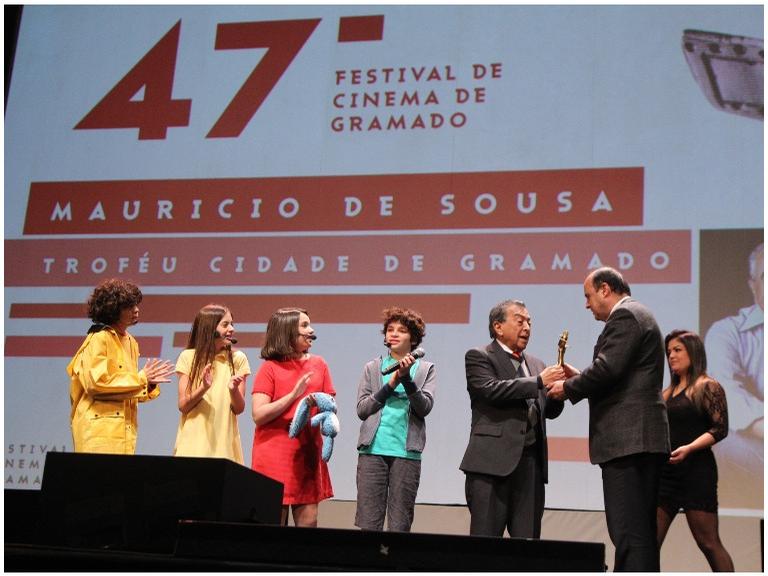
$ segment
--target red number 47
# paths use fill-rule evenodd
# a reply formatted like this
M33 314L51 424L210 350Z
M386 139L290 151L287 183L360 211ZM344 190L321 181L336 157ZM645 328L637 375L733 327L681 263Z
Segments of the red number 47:
M168 127L189 126L191 99L173 99L172 93L181 24L180 20L102 99L75 127L75 129L97 129L138 128L140 140L165 139ZM208 133L207 138L226 138L239 136L318 25L321 19L294 20L218 24L215 45L216 50L268 48L264 55ZM143 100L133 99L144 87Z

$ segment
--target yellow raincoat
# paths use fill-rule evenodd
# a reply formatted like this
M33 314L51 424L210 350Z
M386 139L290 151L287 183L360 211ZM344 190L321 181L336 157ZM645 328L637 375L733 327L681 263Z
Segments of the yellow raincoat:
M67 371L70 376L71 424L75 452L134 454L136 449L138 403L156 398L161 392L157 385L149 386L144 370L138 371L139 348L135 339L129 333L122 337L113 329L109 327L100 331L89 334L67 367Z

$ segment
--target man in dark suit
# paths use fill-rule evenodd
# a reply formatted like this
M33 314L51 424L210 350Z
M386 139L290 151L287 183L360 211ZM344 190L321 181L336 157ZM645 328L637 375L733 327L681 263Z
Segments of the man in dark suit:
M530 338L531 319L523 301L507 300L495 306L489 313L489 331L492 342L483 348L470 349L465 356L467 387L471 401L472 417L470 440L460 467L466 474L465 488L467 502L471 517L470 534L502 537L505 528L511 537L539 538L544 507L544 485L547 481L546 418L558 417L563 408L563 401L546 399L546 386L566 376L561 366L546 367L542 361L528 354L523 354Z
M660 571L659 554L656 538L656 504L661 465L668 456L670 449L667 413L661 394L665 361L663 338L655 319L647 308L630 297L632 291L619 272L611 268L601 268L591 273L584 282L586 306L598 321L605 321L605 326L595 345L592 364L581 372L569 365L564 366L569 379L550 386L549 398L568 399L574 404L587 397L589 404L589 445L591 463L601 465L606 518L610 537L616 548L614 571Z

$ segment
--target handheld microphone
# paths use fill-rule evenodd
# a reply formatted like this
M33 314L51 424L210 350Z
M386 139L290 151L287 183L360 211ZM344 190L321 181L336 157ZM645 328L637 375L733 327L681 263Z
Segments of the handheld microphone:
M227 339L228 342L232 344L237 344L238 340L234 338L231 337ZM225 336L224 336L216 330L214 334L216 338L225 338Z
M306 339L312 341L317 340L317 336L314 334L310 334L308 335L301 335Z
M422 347L418 347L409 354L415 359L421 358L425 356L425 351ZM386 369L382 371L382 375L387 375L392 373L400 369L399 363L395 363L395 364Z

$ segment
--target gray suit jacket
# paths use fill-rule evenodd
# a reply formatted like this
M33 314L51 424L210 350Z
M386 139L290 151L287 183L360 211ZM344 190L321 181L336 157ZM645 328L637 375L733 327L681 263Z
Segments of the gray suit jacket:
M519 462L524 446L528 409L527 399L537 399L541 413L540 424L541 434L536 440L542 464L543 480L547 482L546 418L556 418L563 410L564 402L547 399L544 389L540 386L538 375L545 367L544 362L524 352L524 357L531 373L530 377L517 378L512 363L503 348L494 340L489 346L469 350L465 356L467 387L471 401L472 419L469 443L460 466L461 471L499 476L506 476L512 473Z
M565 394L574 404L586 397L590 406L589 429L590 460L594 464L600 464L619 457L640 453L670 453L670 443L666 407L661 395L665 362L663 338L653 315L645 306L630 298L617 307L607 320L594 348L593 362L578 375L565 381Z

